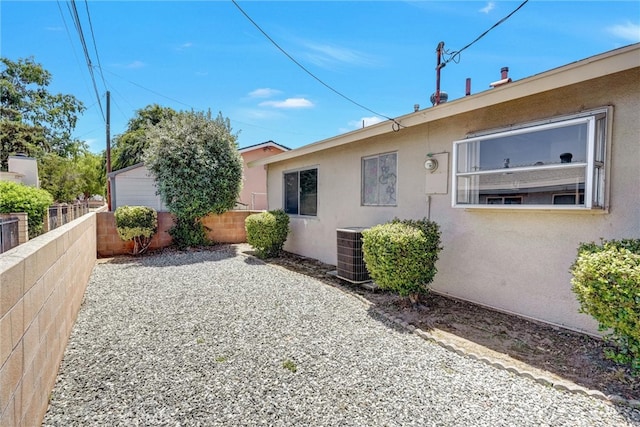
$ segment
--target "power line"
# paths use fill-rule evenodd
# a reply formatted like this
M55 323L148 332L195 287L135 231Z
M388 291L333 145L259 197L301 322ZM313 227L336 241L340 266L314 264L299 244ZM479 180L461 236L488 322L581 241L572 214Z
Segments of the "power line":
M111 85L111 90L115 92L119 97L127 103L132 110L136 110L135 106L124 97L121 92L119 92L115 86ZM125 120L129 119L124 112L117 101L115 97L112 97L112 101Z
M65 18L64 13L60 4L60 0L57 0L57 4L68 38L71 46L74 57L78 66L81 71L82 68L73 41L70 31ZM82 73L84 85L86 89L90 91L90 89L87 85L86 76ZM94 103L92 106L96 104Z
M96 82L92 64L91 60L82 28L79 16L75 2L75 0L71 0L68 4L69 11L71 15L82 46L85 57L87 65L93 85L94 91L99 105L103 120L106 120L99 93Z
M481 34L474 40L465 46L461 49L457 51L451 52L444 52L451 56L443 62L443 66L452 61L457 63L459 61L461 52L465 50L474 44L481 39L486 35L492 30L504 22L508 19L525 5L529 0L524 0L519 6L506 16L496 23L491 27L487 30Z
M190 108L190 109L194 109L194 107L190 105L170 97L164 95L158 92L143 86L137 83L127 79L126 78L112 72L108 70L103 70L111 74L128 82L129 83L138 87L154 94L172 101Z
M244 16L278 49L293 62L309 75L321 84L336 94L355 105L378 116L380 116L392 121L399 127L404 127L394 119L383 114L381 114L359 103L343 94L320 79L294 58L286 51L262 29L237 3L236 0L232 0L233 3Z
M98 68L105 90L107 89L107 85L102 72L102 69L99 56L98 54L97 45L95 40L95 36L90 15L89 9L88 2L89 1L85 0L86 12L88 19L90 31L93 43L95 53L97 62L98 64Z

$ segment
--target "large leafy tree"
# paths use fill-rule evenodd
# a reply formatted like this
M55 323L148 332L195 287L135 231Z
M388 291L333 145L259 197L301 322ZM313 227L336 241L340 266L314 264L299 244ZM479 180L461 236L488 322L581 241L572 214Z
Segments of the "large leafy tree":
M128 123L127 130L122 134L117 136L114 140L111 156L111 162L112 170L116 170L137 164L143 161L143 155L145 150L149 144L146 135L146 130L160 122L174 116L176 111L168 107L163 107L157 104L153 104L137 111L135 116Z
M6 58L0 58L0 138L0 169L6 170L8 156L12 153L22 152L39 158L43 153L55 153L65 158L75 154L85 148L82 142L72 139L71 134L76 125L77 117L84 109L83 104L72 95L51 93L47 88L53 76L32 58L13 60Z
M80 173L81 179L81 184L79 189L82 195L87 199L94 195L106 196L106 155L104 151L98 155L87 151L80 156L76 158L76 166Z
M145 152L144 161L146 165L155 176L158 191L168 208L177 217L176 225L170 232L176 244L181 247L205 244L207 240L200 219L210 213L220 214L234 207L242 186L242 160L237 148L237 137L232 131L229 120L220 114L214 119L210 113L194 112L180 112L148 129L146 133L149 140L149 146Z
M38 162L41 187L46 190L59 202L71 202L81 195L86 199L94 195L105 195L106 172L104 156L84 151L78 155L71 157L63 157L53 153L48 153L40 157Z

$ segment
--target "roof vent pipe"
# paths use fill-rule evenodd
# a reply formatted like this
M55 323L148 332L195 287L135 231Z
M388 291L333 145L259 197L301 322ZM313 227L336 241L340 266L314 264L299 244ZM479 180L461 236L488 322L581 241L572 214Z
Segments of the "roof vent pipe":
M509 69L508 67L503 67L501 70L501 80L491 83L490 86L495 88L495 87L503 85L512 82L512 79L508 77L508 73Z
M466 80L466 84L465 95L468 96L471 94L471 78L467 78Z

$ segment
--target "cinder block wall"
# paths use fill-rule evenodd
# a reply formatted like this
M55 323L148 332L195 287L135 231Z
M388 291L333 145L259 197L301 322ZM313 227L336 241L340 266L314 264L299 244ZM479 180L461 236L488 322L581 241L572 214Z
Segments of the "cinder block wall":
M0 426L40 426L48 405L49 394L53 388L68 339L82 301L91 273L96 261L96 213L86 215L0 255Z
M210 229L207 234L211 240L221 243L241 243L246 242L245 220L247 216L258 211L238 210L240 211L229 211L220 215L209 215L202 220L203 224ZM133 241L122 241L116 231L114 212L99 212L97 216L97 252L99 257L108 257L131 253L133 246ZM158 230L152 239L149 248L151 250L167 247L173 240L167 231L174 225L174 216L167 212L158 212Z
M114 212L105 211L97 213L97 253L98 257L110 257L116 255L127 254L131 253L133 246L133 241L123 241L118 235L115 223ZM174 222L174 218L170 213L162 212L158 212L158 231L153 237L149 249L151 250L165 247L171 244L172 239L167 230L172 227Z
M216 242L225 243L242 243L246 242L245 220L250 214L260 212L256 211L239 210L237 211L229 211L221 215L209 215L202 220L203 225L209 228L208 237Z

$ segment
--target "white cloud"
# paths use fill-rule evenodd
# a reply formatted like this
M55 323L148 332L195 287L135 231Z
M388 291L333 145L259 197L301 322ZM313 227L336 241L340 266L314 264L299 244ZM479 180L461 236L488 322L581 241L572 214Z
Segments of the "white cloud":
M349 121L349 125L351 129L360 129L360 128L376 124L384 121L385 119L381 118L377 116L372 116L370 117L363 117L359 120Z
M281 93L281 91L275 89L267 88L259 88L249 93L249 96L253 98L269 98L273 96Z
M245 116L247 120L268 120L279 119L283 117L283 114L279 111L275 110L255 109L245 109L241 111L244 118Z
M481 12L487 14L495 8L495 2L491 1L487 3L487 4L485 7L479 10Z
M377 63L375 58L362 52L352 49L326 44L321 44L309 42L302 43L309 51L304 54L310 62L320 66L328 66L337 64L360 65L371 66Z
M312 102L304 98L288 98L283 101L265 101L259 104L259 106L268 107L281 108L286 109L305 108L309 108L315 106Z
M171 44L171 49L172 49L177 52L181 52L191 48L195 45L191 42L184 42L186 43L176 44Z
M607 31L611 34L617 37L633 42L640 42L640 26L629 21L624 24L620 24L612 26L607 28Z
M139 60L135 60L129 63L111 63L110 65L117 68L137 69L142 68L147 66L147 64Z
M145 67L146 65L144 62L137 60L125 65L125 68L133 69L137 69Z

